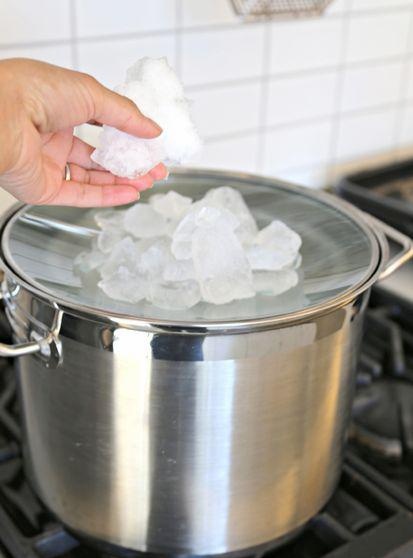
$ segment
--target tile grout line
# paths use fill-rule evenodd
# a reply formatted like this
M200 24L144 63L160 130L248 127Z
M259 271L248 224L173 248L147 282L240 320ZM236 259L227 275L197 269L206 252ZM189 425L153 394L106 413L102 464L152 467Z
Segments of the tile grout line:
M311 126L315 124L325 124L330 122L334 116L334 113L330 114L325 114L293 121L288 121L273 125L260 125L255 128L250 128L222 134L211 135L204 137L205 143L208 144L234 139L247 135L249 135L279 131L287 128L292 129ZM356 118L360 116L375 114L390 110L396 110L403 104L399 101L394 103L389 103L367 108L341 112L339 116L346 118Z
M311 170L321 170L323 169L319 166L323 164L328 165L328 159L324 160L325 159L305 165L282 167L276 172L292 172L290 173L299 172L303 172ZM348 165L346 164L354 165L354 168L366 169L366 163L362 161L358 161L353 159L343 158L336 161L341 165ZM369 159L380 157L379 158L385 157L389 154L385 151L381 150L374 150L366 154L362 157Z
M74 70L78 70L79 68L78 52L77 43L77 19L76 0L69 0L70 18L71 39L70 42L71 52L72 66Z
M326 74L340 71L340 65L326 66L317 68L303 69L275 74L270 74L262 76L269 80L284 80L310 76L312 77L316 74ZM247 84L260 82L262 78L257 75L249 77L229 80L223 80L215 82L206 82L198 84L186 85L185 89L189 91L195 91L223 87L235 87ZM396 55L383 59L378 59L366 61L350 63L345 64L346 69L368 69L372 67L386 66L392 63L404 61L405 57L400 55ZM413 60L413 54L409 54L408 58Z
M409 48L413 41L413 7L410 14L409 28L407 38L406 51L402 67L402 78L400 83L399 92L400 105L395 118L393 137L393 149L397 150L400 146L402 131L402 126L405 109L409 105L408 92L408 87L409 67L411 60L411 53Z
M264 25L263 50L262 69L262 75L260 81L261 89L260 94L259 117L258 122L259 128L259 132L257 144L256 163L256 168L257 172L261 172L264 164L264 156L266 145L265 124L267 120L269 92L269 80L268 76L270 67L272 40L272 36L271 23L267 21Z
M338 71L341 69L339 65L325 66L307 68L303 68L288 72L283 72L272 74L271 73L265 76L255 75L250 77L193 84L186 85L186 90L193 91L201 90L219 87L233 86L235 87L241 85L260 81L263 76L269 80L276 79L293 79L297 77L314 76L314 74L323 74ZM384 66L406 60L406 56L395 55L384 58L380 58L346 63L346 69L366 69L379 66ZM29 48L71 45L72 39L62 39L60 40L47 41L28 43L14 43L6 46L0 44L0 52L13 48ZM407 53L407 59L413 61L413 53ZM82 42L80 38L76 38L76 44ZM168 33L172 36L175 33Z
M233 23L220 23L196 26L190 26L186 27L181 24L170 27L137 32L133 32L77 37L78 42L93 42L140 38L144 38L173 33L178 30L182 33L194 33L216 31L235 30L244 27L253 27L262 25L263 22L258 22L240 23L238 20ZM327 14L321 17L325 20L343 19L346 15L350 15L352 19L362 16L370 15L375 16L382 14L405 12L409 10L408 5L400 5L398 6L378 8L369 10L351 11L348 9L332 14ZM70 40L59 39L30 42L24 42L4 44L0 44L0 49L37 46L50 46L60 44L67 44ZM299 21L303 22L307 20L286 19L288 20L279 20L278 24L286 24ZM310 19L318 19L316 18L307 18Z
M335 110L331 120L332 126L328 162L327 164L329 168L333 167L337 159L337 153L341 115L341 106L343 94L343 88L346 65L346 55L348 46L351 12L352 4L352 0L348 0L348 4L346 9L343 14L342 25L342 36L340 58L338 69L335 98ZM327 167L327 181L329 181L329 173Z

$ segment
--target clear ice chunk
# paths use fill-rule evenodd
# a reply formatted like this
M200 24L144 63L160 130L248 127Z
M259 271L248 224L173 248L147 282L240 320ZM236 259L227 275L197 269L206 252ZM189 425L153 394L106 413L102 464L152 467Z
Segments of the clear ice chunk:
M129 271L133 272L136 266L136 263L140 256L140 251L137 246L137 244L131 237L127 236L114 246L110 254L105 256L105 261L99 269L100 274L103 279L108 278L114 274L119 267L126 267Z
M125 230L137 238L144 238L159 237L168 234L168 225L164 217L155 211L149 204L137 203L126 211L124 216L123 225Z
M138 302L146 297L147 294L148 284L143 278L132 272L126 267L120 265L113 274L107 278L100 281L98 285L108 297L116 300L134 303Z
M178 260L174 258L165 266L163 273L163 279L166 281L184 281L190 279L195 279L195 270L194 265L192 259L186 260Z
M237 235L243 244L247 244L251 243L258 231L258 228L254 218L240 192L227 186L216 188L208 191L204 198L204 203L209 203L219 208L226 209L235 215L239 222L239 226L236 232Z
M170 191L166 194L155 194L149 198L149 203L157 213L161 214L166 219L177 221L183 218L190 208L192 202L191 198L181 195L174 191Z
M113 248L117 244L121 241L125 234L121 228L109 227L103 229L97 236L97 246L100 251L104 253L110 253Z
M172 252L177 259L190 259L192 256L192 241L195 231L199 228L213 228L221 225L233 230L237 228L239 224L238 220L232 213L225 209L213 207L206 205L202 202L196 202L191 210L178 225L172 237Z
M165 268L173 258L170 248L171 243L169 239L165 238L158 239L150 246L141 253L140 259L138 265L139 272L151 279L152 282L161 282L163 277L164 270Z
M106 261L107 257L106 255L97 250L93 250L89 252L82 252L74 259L73 268L75 273L84 273L86 274L97 269Z
M262 270L275 271L294 267L298 264L301 265L301 259L298 258L301 245L301 239L298 234L281 221L276 220L271 222L268 226L258 232L252 245L247 248L247 254L248 260L253 270Z
M298 274L292 268L287 270L273 271L255 271L253 274L253 281L255 292L266 295L275 296L283 293L296 286L298 282Z
M252 276L251 269L240 242L232 229L223 223L218 226L205 228L201 227L194 232L192 246L192 252L196 276L200 285L202 297L205 301L217 304L227 303L235 299L251 298L255 293L252 283Z
M201 300L201 295L198 283L193 280L188 280L186 281L172 282L152 283L149 288L148 300L153 304L164 309L177 310L181 310L190 308L196 304Z
M123 222L125 211L121 210L105 210L97 211L94 215L94 219L97 224L101 229L112 228L120 228L123 226Z
M254 314L255 294L277 296L296 286L298 282L297 270L301 265L301 237L282 222L275 220L259 232L253 217L239 192L228 186L207 192L203 199L196 201L172 191L151 196L148 204L139 203L126 210L105 210L97 212L94 217L102 231L92 239L92 251L79 254L74 263L74 272L81 274L86 281L88 271L97 270L102 279L98 284L108 297L133 304L144 299L158 307L168 310L185 310L203 301L214 305L205 315L226 317L239 311L240 304L251 309L250 314Z
M286 251L289 251L297 254L302 244L301 237L283 222L278 220L274 220L266 227L260 230L254 239L254 243L260 245L273 245L281 247Z
M248 260L253 270L270 270L275 271L293 267L297 259L297 254L286 251L272 245L254 245L247 248L246 252Z

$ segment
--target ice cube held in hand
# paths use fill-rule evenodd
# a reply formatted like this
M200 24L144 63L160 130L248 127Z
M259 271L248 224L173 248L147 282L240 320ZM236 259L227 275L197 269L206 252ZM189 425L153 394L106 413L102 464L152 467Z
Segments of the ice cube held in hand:
M198 283L193 280L186 280L188 281L171 282L153 283L150 285L148 299L155 305L162 308L172 310L182 310L190 308L196 304L201 300L201 295Z
M159 137L152 139L144 139L127 134L105 125L99 139L99 145L90 158L116 175L131 178L135 178L145 173L162 161L168 164L180 164L187 161L200 147L200 140L190 116L189 106L178 78L164 58L158 59L143 58L127 71L126 82L117 88L117 92L133 100L145 115L151 118L160 125L163 131Z
M222 223L218 226L207 228L198 228L194 233L192 244L192 253L196 276L200 286L203 299L208 302L219 304L230 302L235 299L251 298L255 293L252 283L252 276L251 269L240 242L231 228Z
M144 238L159 237L168 234L168 225L164 217L155 211L150 205L142 203L137 203L126 211L124 216L123 225L125 230L137 238Z
M119 266L113 274L106 278L101 280L98 285L108 297L117 300L132 303L138 302L146 297L148 286L147 282L124 266Z
M156 59L152 58L144 57L133 64L126 72L126 83L139 82L145 87L149 87L156 98L163 97L167 99L173 99L183 97L184 93L183 87L175 72L168 64L165 58L160 58Z
M124 177L132 179L144 174L153 168L160 162L166 159L166 153L163 142L160 137L152 139L140 139L111 127L107 126L103 126L101 134L99 138L99 146L91 155L92 160L116 176Z
M296 286L298 282L298 274L293 269L286 269L288 270L272 271L255 271L253 274L253 282L255 291L265 295L274 296L279 295Z

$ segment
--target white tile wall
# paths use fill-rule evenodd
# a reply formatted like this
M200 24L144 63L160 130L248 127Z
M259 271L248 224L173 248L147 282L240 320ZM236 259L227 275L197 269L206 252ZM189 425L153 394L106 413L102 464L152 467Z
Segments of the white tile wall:
M75 7L77 19L77 37L89 37L129 33L148 32L165 29L173 29L176 24L176 12L175 3L170 0L151 0L147 2L138 2L134 0L117 0L116 2L97 0L75 0Z
M398 101L405 70L403 63L399 61L381 64L361 67L346 68L343 73L342 91L340 107L343 112L366 109L373 107L394 103Z
M182 34L182 77L185 85L195 85L240 79L259 78L262 74L262 62L264 50L264 36L263 27L258 25L248 26L244 25L222 31L218 28L206 31L189 31Z
M188 97L193 101L194 116L205 142L205 148L192 164L212 167L266 173L315 187L321 186L344 170L413 153L413 0L334 0L323 18L244 24L234 14L229 0L119 0L115 3L105 0L1 0L0 5L0 57L27 56L89 72L111 87L122 79L126 66L141 56L167 56L185 82ZM84 129L83 136L95 142L96 133Z
M271 73L275 74L287 72L307 71L319 68L336 66L340 62L343 22L342 18L333 18L326 17L319 19L315 19L273 23L271 27L271 61L270 65Z
M70 0L38 0L34 1L26 0L1 0L0 5L0 45L5 45L43 41L69 39L71 35L70 20Z
M413 101L413 59L412 61L408 63L406 68L404 68L404 73L407 79L406 87L406 91L405 91L407 100L408 99L412 99Z
M336 160L346 160L391 149L394 144L394 140L396 117L397 113L396 109L387 109L365 114L347 115L342 118L339 125L336 155Z
M259 82L245 84L221 86L203 89L189 90L188 95L193 107L193 116L202 137L207 138L222 135L235 133L258 128L259 123L261 100L261 86ZM210 111L213 106L215 111Z
M264 173L272 175L277 175L279 171L293 170L298 168L323 164L327 162L329 154L332 130L332 126L331 121L327 120L323 122L318 122L297 126L285 126L276 130L267 133L266 138L264 154Z
M77 47L78 68L82 71L92 74L106 85L112 87L116 86L123 81L125 69L132 64L139 58L146 56L156 57L167 56L171 65L176 65L175 48L175 38L167 33L166 35L156 36L129 38L125 39L121 38L104 40L95 40L80 42Z
M11 58L18 57L31 58L50 63L67 67L71 67L72 63L72 49L70 44L57 44L52 47L48 46L18 46L10 48L4 48L0 49L0 58Z
M218 24L231 24L236 23L236 16L229 2L221 0L193 1L195 0L181 0L181 4L180 9L182 14L181 25L186 28L190 27L211 25Z
M410 11L406 10L394 13L370 13L352 17L349 24L349 31L347 40L346 61L350 63L364 61L381 59L393 56L400 56L407 50L411 16Z
M267 103L267 122L270 126L325 116L333 114L335 110L338 75L338 71L329 71L325 73L298 75L291 77L271 78Z
M400 137L400 145L403 146L413 144L413 106L410 105L405 107L402 114L401 128Z
M257 171L257 165L256 156L259 140L258 134L249 134L233 138L225 139L220 139L216 141L206 143L202 151L191 164L191 166L209 167L226 170L235 170L253 173Z

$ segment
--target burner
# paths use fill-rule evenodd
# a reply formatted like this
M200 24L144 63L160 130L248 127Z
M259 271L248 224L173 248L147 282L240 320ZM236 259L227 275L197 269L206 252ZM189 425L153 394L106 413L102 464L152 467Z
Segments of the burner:
M374 466L409 494L413 494L413 473L411 468L413 463L413 325L410 314L397 304L382 305L382 294L376 289L372 297L373 309L368 312L357 381L358 386L353 407L353 423L350 430L350 437L353 448L363 459Z
M413 456L412 432L413 428L413 385L393 378L383 378L361 389L356 396L353 412L353 426L351 432L352 438L360 444L365 446L385 459L400 461L404 459L411 460Z
M393 180L385 183L374 188L374 192L382 196L403 200L408 202L413 203L413 177L408 177L406 178Z

